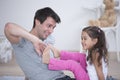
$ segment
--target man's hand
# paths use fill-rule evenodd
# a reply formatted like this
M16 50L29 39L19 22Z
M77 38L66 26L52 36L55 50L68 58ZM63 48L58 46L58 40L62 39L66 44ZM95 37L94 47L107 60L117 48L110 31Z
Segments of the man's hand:
M46 47L46 46L41 40L36 38L36 39L33 43L35 49L39 56L41 56L43 52Z
M34 44L35 49L39 56L41 56L43 52L46 47L47 46L43 43L38 43L40 44Z

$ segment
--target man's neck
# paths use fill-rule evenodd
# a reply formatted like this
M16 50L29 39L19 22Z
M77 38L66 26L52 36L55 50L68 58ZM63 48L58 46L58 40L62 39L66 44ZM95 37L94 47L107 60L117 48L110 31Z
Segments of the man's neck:
M40 38L37 33L35 29L33 29L29 32L39 38L40 40L44 41L44 39Z

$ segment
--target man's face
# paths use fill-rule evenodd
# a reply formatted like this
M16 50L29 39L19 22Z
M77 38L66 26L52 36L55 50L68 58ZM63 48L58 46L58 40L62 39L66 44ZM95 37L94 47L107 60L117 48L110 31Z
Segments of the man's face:
M54 19L50 17L49 17L41 24L39 21L36 25L37 28L36 28L38 36L40 39L45 40L53 31L56 26L56 23Z

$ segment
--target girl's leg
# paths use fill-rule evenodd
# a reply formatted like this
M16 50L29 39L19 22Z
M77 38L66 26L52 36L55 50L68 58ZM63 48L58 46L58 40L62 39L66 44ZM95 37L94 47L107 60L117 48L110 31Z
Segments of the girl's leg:
M86 55L83 53L75 52L61 51L60 55L60 59L63 60L73 60L79 62L84 69L86 70L86 65L87 67L86 60Z
M50 64L49 63L50 58L54 58L54 55L51 49L49 48L51 47L47 47L44 51L42 55L42 62L46 64Z
M80 63L77 62L72 60L62 60L54 59L50 59L49 65L49 69L54 70L68 70L72 71L76 79L77 80L89 80L88 74L86 72L82 67L80 64Z
M82 65L81 67L81 63L78 62L73 60L61 60L53 58L50 58L50 49L45 49L45 50L42 57L43 57L43 63L50 64L48 65L49 69L54 70L69 70L73 72L76 79L77 80L89 80L89 79L88 75L83 67Z

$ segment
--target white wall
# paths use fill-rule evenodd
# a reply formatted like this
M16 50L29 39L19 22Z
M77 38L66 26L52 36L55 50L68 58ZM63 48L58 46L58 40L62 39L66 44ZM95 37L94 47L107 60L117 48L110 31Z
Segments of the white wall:
M31 30L33 24L33 20L34 14L37 9L42 8L46 6L51 7L54 11L58 13L58 14L61 18L61 23L57 25L53 34L55 36L56 42L55 46L59 48L59 49L70 50L79 50L80 48L80 29L85 26L87 25L88 20L92 18L92 19L96 18L96 12L87 10L82 8L83 4L79 1L83 1L81 0L0 0L0 33L1 35L5 34L3 32L4 26L6 22L14 22L24 27L25 29L30 30Z

